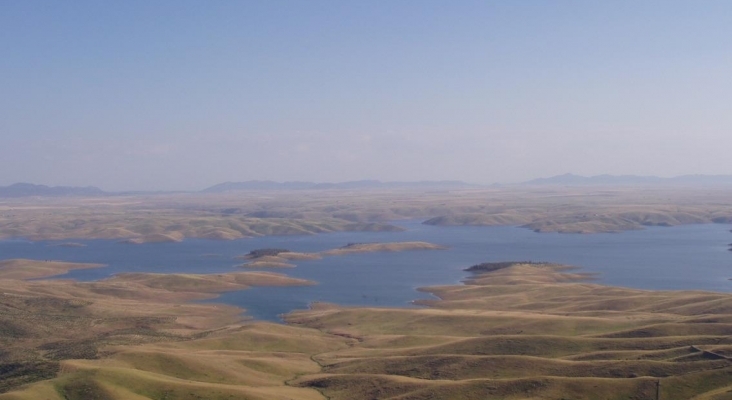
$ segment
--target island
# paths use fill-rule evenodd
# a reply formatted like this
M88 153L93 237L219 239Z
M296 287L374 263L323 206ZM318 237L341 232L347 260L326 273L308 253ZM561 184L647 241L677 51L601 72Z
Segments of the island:
M340 248L325 251L320 254L327 255L342 255L358 253L385 252L395 252L421 250L444 250L448 248L445 246L424 242L394 242L392 243L350 243Z
M244 267L253 268L267 268L272 267L276 268L291 267L297 266L289 261L299 260L312 260L319 259L325 256L334 256L363 253L384 252L393 252L423 250L443 250L448 248L445 246L424 242L392 242L390 243L350 243L342 247L317 253L312 253L294 252L286 249L272 248L254 249L244 256L234 257L237 259L244 259L249 261L241 265Z
M321 258L318 254L312 253L303 253L293 252L286 249L270 248L254 249L244 256L236 257L234 258L250 260L242 265L243 267L254 268L266 268L270 267L279 268L295 267L295 264L289 263L290 260L308 260Z

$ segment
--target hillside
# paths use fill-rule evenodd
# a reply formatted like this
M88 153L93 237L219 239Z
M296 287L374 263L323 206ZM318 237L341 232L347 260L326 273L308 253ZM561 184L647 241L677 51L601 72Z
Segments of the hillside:
M535 264L505 262L479 265L473 269L487 271L470 279L464 285L423 288L441 299L419 301L431 308L417 309L352 308L324 305L289 315L286 321L297 326L308 327L355 340L350 349L318 354L314 357L323 367L322 373L302 376L295 381L297 386L320 390L327 398L335 400L400 399L420 400L425 399L649 399L711 399L732 389L732 341L727 333L732 325L732 297L721 293L643 291L584 283L586 275L573 273L570 267L543 263Z
M187 302L251 286L307 285L311 282L263 272L202 275L190 274L125 274L99 282L27 281L0 275L0 345L0 400L174 399L330 399L334 400L521 399L723 399L732 389L732 298L730 294L684 291L645 291L585 283L586 275L574 273L570 267L545 263L504 262L479 264L471 269L479 272L464 284L423 288L441 299L419 301L425 308L358 308L316 303L309 309L287 315L288 325L242 321L235 307ZM37 269L37 276L47 275L47 263L22 260L8 263L8 274L21 263ZM94 266L58 264L57 269Z

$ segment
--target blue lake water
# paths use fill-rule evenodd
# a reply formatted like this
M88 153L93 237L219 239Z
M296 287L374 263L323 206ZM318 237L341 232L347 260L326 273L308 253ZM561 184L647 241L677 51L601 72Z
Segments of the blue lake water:
M585 235L541 233L518 227L434 227L414 221L397 223L408 229L404 232L344 232L307 236L278 236L226 241L191 239L182 242L133 245L107 240L85 240L86 247L60 247L57 242L32 242L21 240L0 240L0 259L18 258L45 259L108 264L103 268L73 271L61 277L86 281L102 279L121 272L198 273L218 273L244 270L234 258L257 248L276 247L302 252L314 252L340 247L351 242L426 241L451 247L444 251L412 251L393 253L371 253L326 257L320 260L297 261L297 268L267 270L316 281L319 285L302 287L262 287L222 294L216 301L245 307L248 314L258 319L277 320L279 314L307 307L313 300L349 305L387 306L411 306L410 301L431 295L415 291L417 287L458 283L469 275L463 269L479 262L519 260L546 261L578 266L585 272L596 272L598 283L647 289L693 289L732 292L732 252L727 250L732 238L729 225L691 225L675 227L651 227L644 230L619 233Z

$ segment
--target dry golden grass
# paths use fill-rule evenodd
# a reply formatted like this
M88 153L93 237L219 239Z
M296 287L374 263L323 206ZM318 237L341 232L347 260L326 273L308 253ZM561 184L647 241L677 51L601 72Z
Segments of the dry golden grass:
M350 221L318 213L292 214L281 217L257 217L257 211L263 200L258 197L238 200L233 204L243 204L252 212L230 213L231 199L224 196L169 195L147 197L125 196L107 198L73 199L26 199L16 200L0 199L0 206L6 207L0 214L0 238L24 237L33 240L63 240L75 238L94 239L118 239L134 244L153 242L175 242L187 238L200 238L220 240L227 240L268 235L305 235L341 231L397 231L401 229L387 223Z
M189 303L188 300L214 297L213 293L256 286L306 285L313 282L265 272L247 272L205 275L187 274L122 274L103 281L86 283L67 281L29 281L9 278L35 278L59 273L74 268L89 268L97 265L57 263L27 260L9 260L0 269L0 393L34 381L58 377L52 381L53 390L45 383L0 397L34 399L38 397L80 399L99 398L124 399L163 393L196 393L206 399L208 386L215 384L223 399L231 395L258 398L276 398L281 395L268 386L284 386L284 379L296 376L303 367L305 372L317 372L318 366L305 355L278 355L277 342L286 342L287 335L279 332L280 326L259 325L260 332L244 330L263 344L269 335L273 354L259 354L257 360L244 360L237 354L216 356L216 350L229 350L223 340L218 347L212 345L223 328L242 322L241 309L222 305ZM271 372L258 372L259 380L270 382L262 389L249 387L254 381L247 381L257 367ZM294 361L292 375L276 376L283 357ZM175 346L197 341L204 350L198 355ZM299 335L311 335L316 344L323 334L309 329L289 328ZM280 398L300 398L286 393L302 391L284 387ZM227 376L222 365L241 365L239 372L232 370ZM241 335L242 330L227 328L227 338ZM302 398L320 398L315 391L305 390ZM164 351L144 344L168 344ZM279 346L287 351L295 350L294 344ZM148 392L140 392L137 386L150 388ZM272 368L268 367L267 358L272 357ZM54 390L56 395L44 394ZM314 344L311 349L322 349Z
M227 194L174 194L151 196L119 196L98 198L0 199L0 238L23 237L31 239L64 240L74 238L100 238L129 240L132 244L153 241L176 241L190 237L226 240L267 235L289 235L312 234L337 231L394 231L399 229L388 222L401 219L419 219L434 225L521 225L539 232L590 233L642 229L647 226L668 226L697 223L732 223L732 204L728 201L732 192L728 189L700 188L687 189L598 187L594 188L541 188L507 187L436 192L412 190L362 190L246 192Z
M295 264L289 263L289 259L279 255L277 256L269 256L259 257L241 265L244 267L253 268L267 268L271 267L278 268L291 268L296 266Z
M403 251L426 250L442 250L447 248L445 246L424 242L394 242L392 243L360 243L350 244L343 247L322 252L323 255L342 255L373 252L396 252Z
M465 285L423 288L443 299L425 302L430 308L407 309L353 308L321 303L287 317L289 325L241 321L236 308L217 305L186 303L191 299L252 285L307 284L282 275L258 272L214 275L125 274L96 283L2 280L1 314L14 313L0 336L5 350L0 360L14 369L0 378L8 392L0 395L0 400L55 399L327 399L592 399L728 399L732 383L732 295L719 293L646 291L595 285L562 265L508 264L468 280Z
M608 287L582 282L583 277L557 265L516 264L471 278L465 286L447 286L423 289L439 296L442 300L423 302L433 307L426 309L377 309L326 307L291 314L286 318L292 324L311 327L359 342L348 349L319 354L315 357L324 367L320 374L300 377L297 382L300 386L317 388L332 399L475 399L488 398L655 399L658 388L660 399L713 398L726 395L726 388L732 385L732 360L725 355L732 347L732 295L702 292L658 292Z
M132 244L155 243L178 242L182 241L184 237L183 233L176 231L165 233L156 233L148 234L133 238L128 239L123 241L125 243ZM233 239L237 237L232 237Z
M278 256L286 260L316 260L321 258L320 254L313 253L291 252L283 252L278 254Z
M732 386L732 295L706 292L655 292L600 286L561 266L517 264L472 278L464 285L425 288L442 299L421 302L427 309L345 308L322 303L288 316L289 326L245 321L236 307L189 302L252 286L312 284L282 275L252 272L212 275L178 274L124 274L101 282L27 281L95 265L13 260L0 263L0 393L0 400L173 399L422 399L729 399ZM398 230L385 222L397 219L422 219L436 225L522 225L541 232L592 233L694 223L732 222L729 190L539 189L510 188L438 192L394 191L330 191L286 193L255 192L226 195L176 195L90 199L46 199L0 200L0 238L23 237L34 239L106 238L128 240L132 243L177 241L192 237L224 240L255 236L311 234L347 230ZM265 262L285 264L322 255L284 252ZM395 244L369 244L380 251L415 249Z
M71 270L80 269L97 268L103 266L100 264L74 263L51 261L40 261L20 259L0 261L0 279L22 280L46 277L63 274Z

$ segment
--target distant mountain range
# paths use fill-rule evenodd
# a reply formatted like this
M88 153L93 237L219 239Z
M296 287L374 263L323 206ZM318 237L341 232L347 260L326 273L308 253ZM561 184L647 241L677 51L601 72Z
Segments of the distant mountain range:
M57 186L51 187L43 185L38 185L27 183L17 183L9 186L0 187L0 198L29 197L35 196L50 197L79 196L99 196L107 194L97 187L75 187Z
M473 185L459 181L428 181L406 182L384 182L376 180L368 180L352 181L337 183L321 183L296 181L292 182L280 182L251 180L253 181L235 182L226 182L201 190L205 193L218 193L238 191L259 190L311 190L334 189L396 189L400 188L427 189L449 189L475 187L477 185Z
M535 179L523 183L520 185L553 185L576 186L591 186L595 185L618 186L644 186L648 185L691 186L715 186L732 185L732 175L688 175L666 178L651 176L623 175L599 175L587 177L567 173L551 177Z
M402 181L385 182L377 180L364 180L335 183L320 183L300 181L283 182L253 180L241 182L224 182L199 191L203 193L221 193L243 191L272 190L314 190L337 189L398 189L443 190L489 187L485 185L477 185L455 180L406 182ZM652 176L622 175L599 175L587 177L568 173L551 177L535 179L517 184L500 185L495 183L491 187L534 186L732 186L732 175L686 175L668 178ZM26 183L18 183L7 186L0 186L0 198L39 197L88 197L112 195L147 195L186 192L150 191L134 192L106 192L96 187L49 186Z

